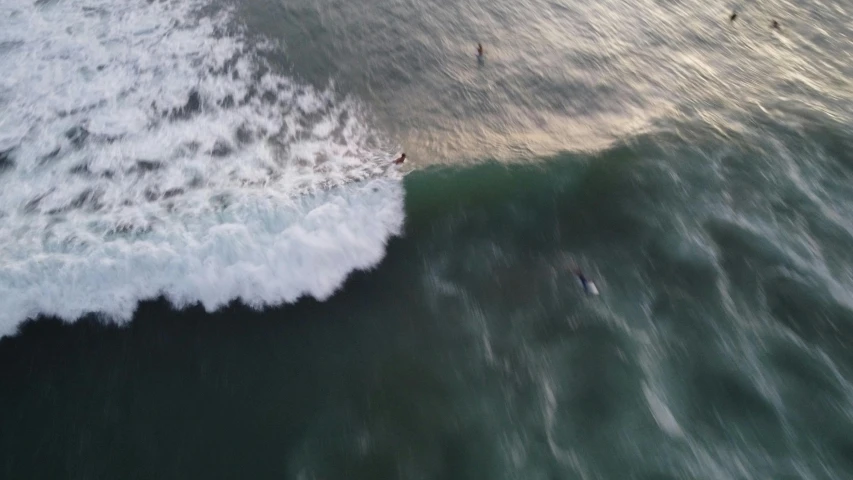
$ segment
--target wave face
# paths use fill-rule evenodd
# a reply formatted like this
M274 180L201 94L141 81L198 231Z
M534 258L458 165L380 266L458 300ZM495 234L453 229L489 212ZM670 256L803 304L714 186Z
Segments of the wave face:
M252 306L294 301L304 294L323 299L332 294L352 270L372 267L383 257L386 239L400 232L403 220L403 193L399 178L385 170L388 158L380 149L382 143L366 124L363 108L352 98L339 98L331 87L321 92L276 72L263 57L278 48L268 42L253 40L233 19L233 12L192 2L114 2L110 0L39 2L12 0L0 5L4 26L0 31L0 109L0 252L0 335L10 333L20 321L44 313L71 320L92 311L120 321L129 319L139 300L163 295L178 307L199 302L209 311L237 298Z

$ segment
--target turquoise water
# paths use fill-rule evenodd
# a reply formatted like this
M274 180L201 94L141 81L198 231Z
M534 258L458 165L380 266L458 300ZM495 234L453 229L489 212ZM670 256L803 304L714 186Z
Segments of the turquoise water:
M296 94L288 125L311 125L299 135L268 138L290 164L268 167L270 177L302 174L299 152L325 140L372 152L404 148L412 159L399 177L393 171L334 184L350 156L330 148L309 170L331 184L299 194L326 200L299 220L301 244L251 242L275 229L274 218L234 183L220 213L244 250L260 247L296 253L272 276L234 250L205 257L203 274L187 276L200 293L165 282L156 301L145 296L130 320L96 313L71 318L60 308L34 320L15 319L16 329L0 340L0 475L5 478L333 478L647 479L845 479L853 475L853 360L848 343L853 336L853 222L851 100L849 7L842 3L741 5L734 26L727 21L731 6L693 3L404 2L373 0L359 4L304 2L239 4L228 26L248 29L247 48L259 37L281 43L262 51L268 68L317 93L335 83L316 111L304 106L314 94ZM328 264L371 252L378 242L382 260L353 270L333 296L314 295L313 282L298 302L272 294L291 273L327 279ZM127 245L154 252L171 216L163 216ZM333 241L360 233L347 219L363 223L383 218L377 237L336 248ZM0 278L7 293L35 276L6 266ZM570 270L576 266L597 283L601 296L587 296ZM27 137L8 154L16 173L27 163ZM250 273L237 288L214 281L244 267ZM215 109L213 88L202 91L200 119ZM210 308L207 288L230 295L226 306ZM343 212L328 237L320 220L330 210ZM71 211L88 219L106 217L110 206ZM232 210L248 209L265 219L260 230ZM5 205L9 222L35 229L24 215ZM404 195L399 232L394 226L397 187ZM86 265L86 242L65 254ZM346 190L366 180L378 197ZM482 67L472 56L477 40L487 48ZM361 137L344 117L356 119L372 133ZM86 307L86 288L69 291ZM99 150L93 148L90 170L98 170ZM14 241L0 253L17 259ZM211 154L214 162L230 162L228 154ZM168 203L171 213L194 203ZM774 17L783 25L778 33L768 27Z

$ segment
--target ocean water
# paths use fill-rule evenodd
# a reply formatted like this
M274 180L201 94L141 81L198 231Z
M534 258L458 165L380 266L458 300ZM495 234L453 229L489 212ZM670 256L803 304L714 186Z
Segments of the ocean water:
M0 478L585 479L853 479L853 65L853 7L842 1L749 3L503 0L235 1L4 0L0 13ZM572 268L595 281L602 295L585 296ZM403 149L411 160L399 169L389 163ZM485 47L485 61L475 59L477 41Z

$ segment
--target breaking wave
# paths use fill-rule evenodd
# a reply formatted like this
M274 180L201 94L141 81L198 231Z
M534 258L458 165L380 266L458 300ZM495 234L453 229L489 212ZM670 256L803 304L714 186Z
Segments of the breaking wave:
M20 321L44 313L71 320L92 311L120 321L130 318L139 300L163 295L178 307L199 302L210 311L238 298L252 306L290 302L306 294L322 300L332 294L352 270L372 267L383 257L386 240L402 230L403 192L399 176L389 169L383 141L369 127L363 107L354 99L337 95L332 86L320 91L277 72L264 56L280 47L251 37L234 19L234 12L191 1L136 1L88 0L84 2L11 0L0 5L0 72L0 105L5 113L0 120L0 294L5 301L0 316L0 335L10 333Z

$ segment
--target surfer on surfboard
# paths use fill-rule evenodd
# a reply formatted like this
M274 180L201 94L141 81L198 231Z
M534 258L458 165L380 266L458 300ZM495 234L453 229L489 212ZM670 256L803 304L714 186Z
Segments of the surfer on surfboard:
M393 161L394 164L396 165L400 165L404 163L406 159L406 154L404 153L402 153L400 157Z
M566 260L564 260L562 268L571 272L578 280L585 293L594 296L599 296L599 290L593 281L587 278L575 262Z
M598 295L599 292L596 286L591 280L587 279L580 269L575 268L574 272L581 284L584 290L587 294L594 295Z

